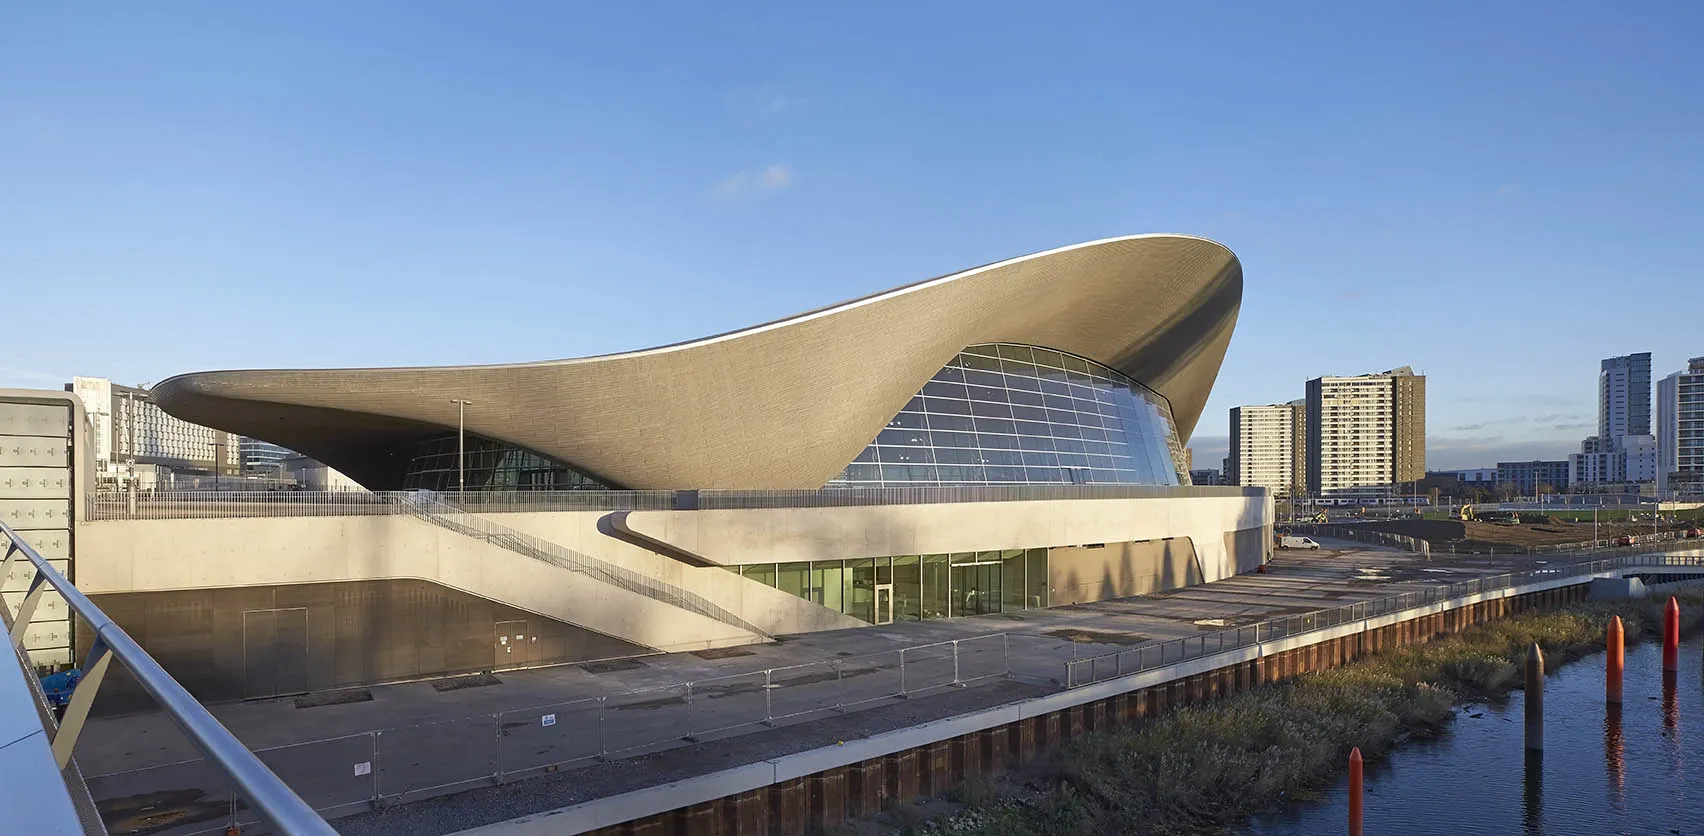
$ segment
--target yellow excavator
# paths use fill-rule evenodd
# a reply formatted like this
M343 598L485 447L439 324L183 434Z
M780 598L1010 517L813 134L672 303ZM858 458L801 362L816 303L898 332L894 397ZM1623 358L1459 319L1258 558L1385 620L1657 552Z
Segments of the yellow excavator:
M1476 517L1471 504L1465 504L1460 507L1458 514L1458 519L1462 521L1475 521Z

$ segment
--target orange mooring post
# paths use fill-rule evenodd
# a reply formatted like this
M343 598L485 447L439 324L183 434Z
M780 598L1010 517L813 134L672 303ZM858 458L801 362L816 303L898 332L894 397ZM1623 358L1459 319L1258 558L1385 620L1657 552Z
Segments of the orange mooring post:
M1620 705L1623 701L1624 645L1624 629L1619 616L1613 616L1607 628L1607 656L1605 690L1606 703Z
M1363 832L1362 820L1363 816L1362 794L1363 786L1363 759L1358 746L1351 750L1349 760L1348 836L1362 836Z
M1679 610L1677 601L1672 595L1665 609L1664 620L1663 661L1663 672L1668 673L1678 672L1679 626Z

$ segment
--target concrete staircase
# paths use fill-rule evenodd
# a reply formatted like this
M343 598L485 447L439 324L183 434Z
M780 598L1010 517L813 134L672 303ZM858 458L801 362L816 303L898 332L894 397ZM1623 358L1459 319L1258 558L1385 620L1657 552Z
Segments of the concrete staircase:
M641 574L621 566L587 555L474 514L459 510L424 493L397 496L393 500L403 512L413 517L451 531L579 574L608 585L709 618L766 639L771 637L752 623L699 595L674 584Z

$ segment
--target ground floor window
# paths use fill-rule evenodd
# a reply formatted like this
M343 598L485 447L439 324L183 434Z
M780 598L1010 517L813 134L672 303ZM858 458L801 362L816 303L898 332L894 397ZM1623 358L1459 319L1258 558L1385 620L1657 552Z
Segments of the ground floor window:
M752 564L724 568L872 624L957 617L1044 608L1049 605L1048 549L1036 548L938 554L906 555L841 560Z

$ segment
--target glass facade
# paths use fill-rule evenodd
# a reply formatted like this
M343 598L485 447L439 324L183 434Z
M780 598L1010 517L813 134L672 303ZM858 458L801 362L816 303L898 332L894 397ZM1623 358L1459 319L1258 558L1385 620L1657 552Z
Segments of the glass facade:
M466 490L488 491L571 490L607 490L616 489L568 466L519 447L470 434L465 437ZM460 478L457 434L449 433L418 441L405 473L403 490L457 491Z
M1048 606L1048 549L1036 548L942 554L908 555L842 560L757 564L724 567L749 579L769 585L870 623L883 624L898 621L916 621L1044 608Z
M1168 403L1164 398L1113 369L1086 359L1050 349L1012 344L985 344L966 348L933 377L830 486L1053 484L1123 484L1173 486L1190 484L1187 467Z

